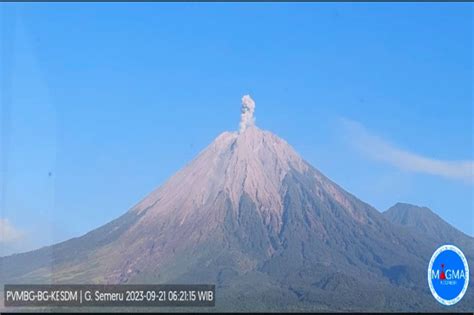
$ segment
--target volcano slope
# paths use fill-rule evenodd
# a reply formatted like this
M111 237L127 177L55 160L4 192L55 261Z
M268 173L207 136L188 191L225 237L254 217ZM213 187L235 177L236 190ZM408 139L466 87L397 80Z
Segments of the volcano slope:
M440 244L440 239L394 222L378 211L344 190L306 162L281 138L252 125L238 132L224 132L192 161L160 187L119 218L81 237L31 252L0 258L1 284L10 283L157 283L203 283L216 284L216 310L231 311L474 311L474 293L470 287L464 298L456 305L446 310L429 293L426 276L428 263L432 254ZM473 238L466 236L462 249L473 267Z

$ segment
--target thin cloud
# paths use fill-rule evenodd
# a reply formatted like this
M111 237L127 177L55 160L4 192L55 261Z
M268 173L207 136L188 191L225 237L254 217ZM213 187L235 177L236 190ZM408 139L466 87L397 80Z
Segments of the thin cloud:
M24 233L12 225L9 221L10 220L0 218L0 243L2 244L11 243L22 239L24 235Z
M470 183L474 183L474 161L470 160L462 161L454 161L438 160L401 149L378 136L371 134L361 123L344 118L341 118L341 122L351 141L356 147L360 151L373 159L384 162L403 170L408 171L433 175L462 181Z

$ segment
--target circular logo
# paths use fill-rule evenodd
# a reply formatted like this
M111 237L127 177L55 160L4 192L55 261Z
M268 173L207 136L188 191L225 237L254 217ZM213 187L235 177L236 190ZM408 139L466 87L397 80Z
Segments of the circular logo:
M462 299L468 287L469 281L469 269L466 258L460 249L453 245L444 245L437 249L432 256L428 268L428 281L431 292L437 301L444 305L450 306L455 304Z

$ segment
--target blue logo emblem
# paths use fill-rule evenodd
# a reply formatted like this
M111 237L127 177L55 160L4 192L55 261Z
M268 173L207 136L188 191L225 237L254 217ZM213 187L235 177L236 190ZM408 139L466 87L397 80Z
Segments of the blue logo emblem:
M431 292L437 301L444 305L450 306L459 302L463 297L468 287L469 281L469 269L467 261L464 255L460 249L453 245L444 245L437 249L431 258L428 269L428 281Z

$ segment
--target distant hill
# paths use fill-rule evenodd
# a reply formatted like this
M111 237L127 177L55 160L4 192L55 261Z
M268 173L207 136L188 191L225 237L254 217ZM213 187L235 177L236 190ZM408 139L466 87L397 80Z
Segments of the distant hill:
M463 250L470 250L474 249L474 238L469 236L455 228L440 217L430 209L426 207L422 207L405 203L397 203L383 213L386 219L393 223L429 237L441 244L446 244L450 243L459 246Z

